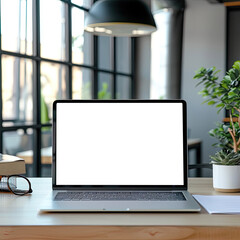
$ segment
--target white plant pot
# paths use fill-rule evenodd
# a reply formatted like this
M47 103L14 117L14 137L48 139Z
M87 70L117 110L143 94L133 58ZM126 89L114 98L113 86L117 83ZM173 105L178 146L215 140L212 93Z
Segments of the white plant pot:
M227 165L221 165L213 164L213 186L216 191L225 192L240 192L240 165L229 166Z

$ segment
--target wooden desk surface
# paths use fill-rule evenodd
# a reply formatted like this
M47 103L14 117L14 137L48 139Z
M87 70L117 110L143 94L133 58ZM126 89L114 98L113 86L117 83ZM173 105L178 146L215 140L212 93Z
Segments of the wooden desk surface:
M33 191L33 195L19 197L9 193L0 193L0 239L76 239L172 239L205 239L240 239L240 215L210 215L203 209L198 213L44 213L46 214L39 213L40 204L44 197L51 192L51 178L31 178ZM193 194L221 194L214 191L212 187L212 179L208 178L193 178L189 180L189 191Z
M52 162L52 147L50 146L51 147L42 148L41 151L41 163L44 164L51 164ZM33 162L33 151L31 150L26 150L28 151L18 152L16 155L20 158L24 159L26 164L32 164Z

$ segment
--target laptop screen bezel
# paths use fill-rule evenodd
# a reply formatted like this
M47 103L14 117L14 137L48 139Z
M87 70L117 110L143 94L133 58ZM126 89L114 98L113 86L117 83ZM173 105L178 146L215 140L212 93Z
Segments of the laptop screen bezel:
M53 138L52 157L52 186L53 190L139 190L182 190L187 190L188 184L188 162L187 155L188 157L187 150L187 111L186 102L183 100L57 100L53 102L53 123L52 134ZM57 185L56 180L56 167L57 163L56 154L56 139L57 141L56 134L57 134L56 129L56 117L57 105L63 103L178 103L182 105L183 129L183 185L123 185L65 185ZM168 117L174 117L174 113L173 116Z

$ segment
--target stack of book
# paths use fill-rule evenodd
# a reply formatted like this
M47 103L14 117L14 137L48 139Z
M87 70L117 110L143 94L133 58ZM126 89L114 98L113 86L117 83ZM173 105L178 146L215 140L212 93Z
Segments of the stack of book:
M26 169L25 162L24 160L15 156L3 154L0 154L0 176L4 176L15 175L24 174L26 173Z
M24 160L15 156L3 154L0 154L0 191L4 191L8 189L7 184L7 177L11 175L17 175L24 174L26 173L26 169L25 162Z

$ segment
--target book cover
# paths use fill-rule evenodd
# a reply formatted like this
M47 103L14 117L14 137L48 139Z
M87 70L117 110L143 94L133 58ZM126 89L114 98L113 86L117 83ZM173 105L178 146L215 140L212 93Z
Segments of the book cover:
M18 157L10 155L4 154L0 154L0 176L6 176L13 175L24 174L26 173L26 169L25 162L24 160Z

